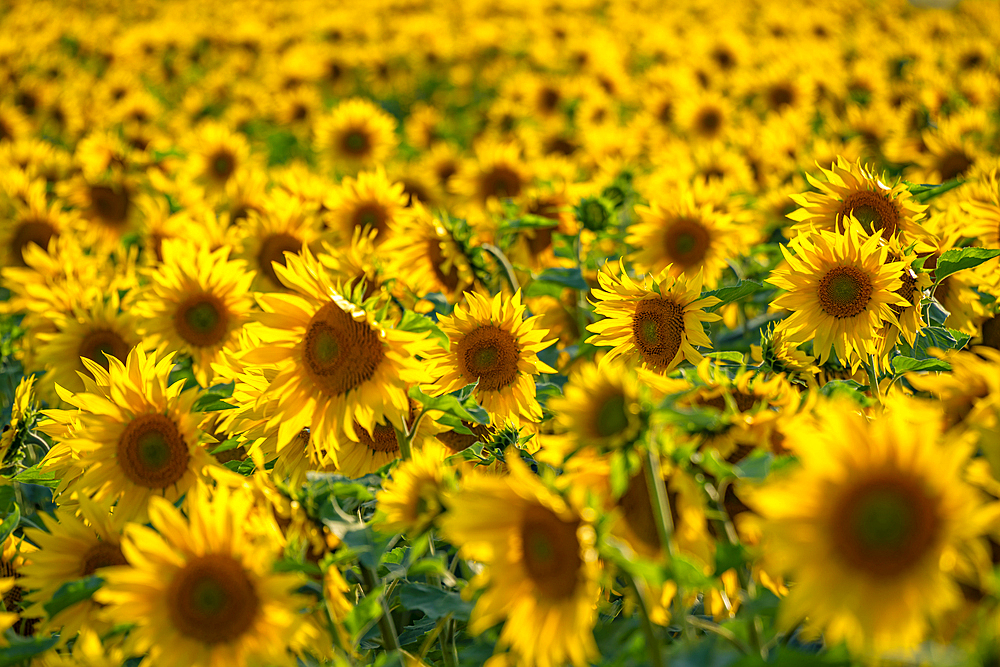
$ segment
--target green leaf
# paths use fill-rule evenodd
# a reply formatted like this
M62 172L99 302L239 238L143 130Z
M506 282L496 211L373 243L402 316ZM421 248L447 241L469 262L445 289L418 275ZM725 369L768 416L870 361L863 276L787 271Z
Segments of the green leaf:
M717 351L719 352L706 353L704 356L711 359L738 364L744 364L744 353L737 351Z
M210 451L211 454L214 455L235 449L240 446L240 440L237 438L229 438Z
M740 280L737 285L725 287L713 291L703 292L700 298L705 298L713 296L719 299L720 303L710 307L706 310L713 311L730 303L737 301L766 288L763 284L752 280Z
M908 188L918 202L924 203L963 184L966 181L959 179L953 179L939 185L923 184L924 185L907 183Z
M224 394L215 392L207 392L198 398L192 406L192 411L197 412L210 412L232 409L236 407L223 400L230 397Z
M462 599L459 593L420 583L407 583L402 585L399 594L400 602L403 608L409 610L419 610L430 618L437 619L450 614L456 619L462 621L467 621L474 605Z
M762 480L768 475L774 456L769 452L760 450L756 450L741 461L733 466L734 472L738 477Z
M581 291L588 292L590 287L583 277L579 268L574 267L548 268L537 276L525 290L525 296L538 296L543 295L558 296L564 287Z
M609 473L612 497L617 499L622 497L628 488L630 477L628 461L625 451L621 450L617 450L612 453L609 463Z
M924 359L915 359L911 357L901 356L897 356L892 359L892 367L895 374L900 375L907 372L926 371L948 371L952 370L951 365L944 361L936 358Z
M927 351L933 348L944 350L963 349L970 339L969 335L950 328L930 326L922 328L918 333L915 341L915 345L912 349L904 342L900 343L899 347L904 356L911 357L918 360L937 359Z
M959 271L975 267L1000 255L1000 249L994 249L975 247L967 248L954 248L943 253L938 260L934 271L935 279L939 282L946 277Z
M3 544L13 531L18 527L21 518L20 509L15 503L8 511L4 519L0 525L0 544Z
M416 333L428 332L433 336L445 343L449 341L448 337L436 324L431 318L425 316L415 312L406 310L397 328L401 330Z
M721 541L716 545L715 564L715 571L714 576L718 576L731 569L743 566L748 560L748 555L746 549L740 544L731 544L725 541Z
M59 636L53 636L46 638L34 637L23 639L10 631L6 634L10 642L10 646L0 647L0 667L10 667L14 665L28 664L33 657L43 653L53 647L59 640Z
M824 396L831 398L838 396L844 396L849 397L861 404L866 405L870 399L863 393L864 386L854 380L830 380L820 388L820 393Z
M417 387L413 385L408 392L410 397L418 401L427 409L441 411L467 422L479 424L488 424L490 420L487 412L479 406L470 407L468 402L463 406L456 396L446 395L432 397L425 394Z
M55 488L60 484L60 480L55 478L54 473L40 470L39 464L36 465L23 471L14 477L13 480L19 482L29 484L35 484L51 488Z
M384 585L379 585L373 589L354 606L344 619L344 625L352 637L355 645L363 633L381 617L382 613L381 596L384 590Z
M526 213L515 219L508 221L504 224L504 229L513 230L535 228L550 228L558 226L558 222L547 217Z
M82 601L90 599L95 592L102 587L104 581L98 575L91 575L86 577L63 584L43 607L50 619L69 607Z

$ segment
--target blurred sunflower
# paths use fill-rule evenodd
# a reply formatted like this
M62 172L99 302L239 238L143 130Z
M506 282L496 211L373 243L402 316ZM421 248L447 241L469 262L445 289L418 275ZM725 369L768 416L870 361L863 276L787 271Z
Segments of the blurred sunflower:
M793 314L778 327L796 341L814 340L813 350L821 362L829 358L831 349L835 349L839 360L853 368L877 352L875 336L885 323L900 326L891 306L907 307L910 301L897 293L902 287L901 275L903 262L887 262L887 248L879 246L881 235L865 236L860 224L852 219L843 233L823 230L797 236L790 245L797 253L793 256L784 245L782 251L788 268L776 268L767 281L786 292L772 301L772 307L790 309Z
M377 242L382 243L388 236L393 223L404 213L407 201L402 184L390 182L383 168L379 167L375 171L358 173L357 178L345 177L341 182L340 186L329 194L324 202L327 212L324 217L327 223L338 235L343 243L352 238L356 230L360 231L369 228L378 232Z
M204 188L206 195L215 198L225 192L227 185L234 175L245 167L250 159L250 147L245 137L218 123L207 123L195 131L186 139L181 142L190 145L190 152L179 179L183 182Z
M871 655L891 649L911 649L924 640L930 623L958 604L962 596L951 572L969 548L997 517L996 505L988 506L962 478L971 449L955 439L941 439L940 416L908 400L896 399L878 419L869 421L850 405L832 403L822 408L814 429L797 429L786 434L802 466L750 495L750 502L765 517L765 547L780 567L793 574L795 583L780 610L780 622L787 627L803 620L814 632L823 631L828 642L846 641L851 649Z
M328 171L356 172L359 168L384 163L391 155L397 146L396 122L393 118L370 101L356 98L343 101L327 116L318 119L314 129L316 145L320 153L320 160Z
M119 244L123 236L137 228L139 211L135 203L138 191L134 178L130 176L118 177L104 177L93 180L86 179L82 176L77 176L69 180L60 182L57 187L59 194L76 207L79 213L79 230L86 245L98 245L108 249Z
M450 542L460 545L463 556L483 563L486 569L469 583L474 588L485 588L472 612L468 629L476 635L505 619L497 648L509 646L522 665L541 667L569 663L581 667L598 657L592 631L596 618L596 604L599 591L592 510L579 510L545 487L522 463L516 451L507 457L510 474L506 476L477 475L464 479L459 491L445 500L448 511L441 522L441 532Z
M63 210L59 201L48 203L43 179L31 182L26 194L26 201L15 198L6 223L0 230L0 265L26 267L25 254L26 246L33 244L48 252L49 241L77 225L71 213Z
M278 278L275 266L285 266L288 255L300 253L305 246L314 249L321 237L321 224L318 216L300 200L287 194L272 193L261 212L250 210L247 218L240 223L239 243L241 248L234 258L243 259L256 276L255 289L269 291L281 291L286 289Z
M727 265L727 261L740 254L741 236L730 216L718 211L710 204L697 205L690 190L682 190L665 205L655 202L648 206L639 206L635 208L641 222L631 225L625 242L638 249L630 256L637 268L644 271L657 273L669 268L668 273L673 276L701 274L707 287L713 288Z
M437 441L429 441L422 447L414 450L412 458L403 462L392 471L391 477L376 496L377 506L384 516L380 525L386 532L395 533L404 532L413 537L421 534L444 512L444 495L454 483L454 475L444 461L450 452Z
M84 363L95 379L84 379L85 389L75 394L60 389L60 398L77 410L44 411L48 419L40 424L39 429L57 438L59 442L47 454L43 467L59 468L68 465L69 470L56 470L62 480L57 492L67 499L75 492L91 495L97 502L117 497L116 514L124 518L143 520L151 497L161 495L173 503L188 491L212 460L199 443L198 415L191 411L198 392L183 390L183 381L167 386L167 380L174 363L172 356L147 355L138 347L129 352L125 362L111 358L108 370L89 360Z
M192 358L192 369L199 384L207 388L213 376L212 364L220 360L221 349L234 347L240 330L248 319L252 303L250 287L255 275L247 271L243 261L229 259L230 247L224 247L214 251L179 239L162 243L163 262L148 274L149 284L145 287L133 310L140 321L140 330L148 346L160 348L165 352L179 352Z
M476 385L473 393L478 403L488 410L495 425L509 419L516 422L521 418L537 422L541 417L541 409L537 401L534 376L542 372L554 374L554 370L538 359L537 353L549 347L552 341L543 340L548 332L536 327L538 316L523 319L526 308L521 302L520 291L508 300L501 293L492 298L468 291L465 295L466 305L457 305L451 316L439 316L438 325L450 340L450 350L435 349L428 354L427 361L437 366L437 378L432 389L434 395L446 394L472 384Z
M387 261L387 273L396 276L412 290L414 294L422 296L437 292L443 293L452 301L456 300L462 293L471 289L476 280L469 259L456 239L447 219L442 220L434 216L422 205L414 204L409 215L399 217L393 223L390 239L380 247Z
M669 266L658 274L644 276L640 282L633 281L627 274L623 262L619 262L617 275L613 264L607 262L598 274L600 289L593 290L596 312L605 318L586 327L595 334L586 340L589 344L614 348L600 361L604 365L621 356L626 363L636 362L659 373L667 373L684 359L696 364L703 358L693 346L711 347L711 342L703 331L702 322L714 322L721 317L703 310L719 302L716 297L701 298L701 273L691 278L671 276Z
M485 142L475 148L475 159L465 160L450 185L453 192L474 202L480 210L497 205L500 200L517 197L531 182L531 173L529 167L522 159L518 148L515 144Z
M231 492L223 485L210 494L205 486L192 488L186 500L187 516L165 499L154 498L149 509L151 527L129 524L121 546L130 566L104 570L105 584L95 596L97 603L107 605L106 616L115 621L136 624L127 639L129 650L168 667L210 667L223 664L239 666L263 664L291 666L297 662L290 648L300 648L308 638L309 625L300 610L309 607L309 601L294 592L305 582L299 573L277 573L272 569L280 549L252 530L253 522L248 520L253 508L252 496L245 492Z
M369 431L355 421L354 432L358 437L357 442L346 437L340 440L337 458L337 471L346 476L354 478L378 471L392 461L400 458L401 454L396 428L389 420L379 420ZM408 411L405 416L405 427L411 434L411 446L416 450L422 448L440 428L430 415L425 415L417 425L416 420L421 412L420 406L411 399Z
M88 598L51 615L43 608L63 585L94 574L100 575L106 567L128 564L120 548L121 531L125 522L111 508L112 498L98 504L84 497L78 497L74 507L63 506L56 509L54 521L49 520L46 531L35 528L25 529L26 537L40 548L20 570L19 585L32 592L29 597L35 602L27 611L32 616L46 617L44 630L60 630L61 636L68 640L82 630L91 630L102 634L110 629L110 624L101 617L100 605Z

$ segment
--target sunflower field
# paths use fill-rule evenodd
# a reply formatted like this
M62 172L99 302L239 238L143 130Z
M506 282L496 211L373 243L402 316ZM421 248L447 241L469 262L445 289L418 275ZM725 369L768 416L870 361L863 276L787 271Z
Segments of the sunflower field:
M701 666L999 665L1000 657L1000 3L995 0L750 0L726 3L703 0L0 0L0 667Z

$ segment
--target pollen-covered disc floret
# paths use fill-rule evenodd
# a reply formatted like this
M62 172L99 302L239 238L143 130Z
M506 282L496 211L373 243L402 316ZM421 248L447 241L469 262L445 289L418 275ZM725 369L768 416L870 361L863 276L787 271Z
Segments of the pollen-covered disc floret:
M701 323L716 321L720 317L703 310L719 302L715 297L700 298L702 281L700 272L692 278L672 275L670 265L656 275L647 275L637 282L628 276L623 263L616 265L607 263L598 275L600 288L593 291L596 312L605 318L588 326L588 330L594 333L586 342L600 346L612 346L612 350L602 360L603 364L619 358L628 363L638 363L647 368L662 373L669 372L684 359L697 364L703 358L694 346L711 347L711 342L705 334Z
M465 295L467 305L457 305L452 315L439 317L439 325L449 338L449 350L435 350L429 359L438 366L438 376L432 388L435 395L449 393L475 383L474 395L477 401L489 411L495 423L502 423L505 419L537 421L541 416L541 410L536 398L535 375L541 372L554 373L553 369L538 359L537 353L549 347L552 341L543 339L549 331L537 328L538 315L524 319L526 307L522 305L520 291L510 299L499 293L493 299L468 291Z
M417 358L430 352L426 336L391 328L376 319L373 301L363 307L349 301L332 283L318 260L306 249L301 256L288 255L288 266L274 266L279 278L294 293L257 295L263 313L257 314L259 345L244 352L243 361L252 366L271 369L267 392L274 405L267 424L278 429L278 449L309 427L311 446L328 457L330 463L335 464L341 438L359 441L358 427L370 433L380 421L400 426L409 410L408 386L431 381L430 364Z
M903 263L887 261L887 249L882 246L880 235L865 236L856 221L851 221L843 233L824 230L796 237L788 247L781 247L788 267L774 270L767 282L787 291L773 301L772 306L792 310L792 315L778 326L794 341L813 340L813 351L821 361L828 359L833 348L841 362L855 366L878 351L877 335L885 324L899 325L893 306L906 307L910 302L896 292L902 288Z

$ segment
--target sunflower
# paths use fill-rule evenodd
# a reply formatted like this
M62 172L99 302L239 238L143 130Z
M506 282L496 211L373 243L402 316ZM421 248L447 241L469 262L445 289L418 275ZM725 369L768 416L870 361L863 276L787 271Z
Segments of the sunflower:
M202 187L208 195L217 196L225 192L227 185L236 173L244 169L250 159L250 147L245 137L218 123L207 123L198 129L183 143L190 144L191 149L180 176L182 182Z
M256 299L264 312L258 314L260 345L243 353L243 361L252 365L274 366L276 371L266 392L276 404L268 426L278 425L278 444L289 442L308 426L312 443L334 464L343 439L361 441L355 425L370 433L383 419L400 428L409 409L408 386L430 381L429 366L416 358L427 354L430 344L425 335L387 328L374 314L374 299L361 306L347 300L333 285L325 269L307 248L302 255L288 255L288 265L276 267L279 278L293 294L259 294Z
M109 357L124 361L132 348L142 343L142 339L137 333L137 320L130 310L122 308L117 291L113 290L107 298L93 292L82 294L81 303L65 315L52 314L55 332L39 332L35 364L46 371L39 381L39 392L46 396L54 397L54 386L59 385L73 393L83 390L84 384L81 374L89 377L90 371L84 360L96 363L104 369L108 369Z
M296 197L279 192L272 194L261 213L255 210L249 211L247 218L240 223L239 251L235 256L243 261L256 273L255 289L269 291L281 291L285 288L278 278L275 267L285 265L288 254L299 254L305 246L314 249L321 237L321 224L318 216Z
M668 373L685 358L693 364L700 362L702 357L693 346L711 347L711 342L703 330L702 323L717 321L721 317L702 310L719 302L716 297L701 298L701 273L690 279L672 276L669 266L656 275L645 275L640 282L633 281L626 273L624 262L619 261L616 277L614 265L607 262L597 276L601 288L593 290L596 312L605 318L586 327L595 334L586 340L589 344L614 348L600 362L606 364L619 357L628 363L638 361L642 366L663 374Z
M812 228L843 231L850 217L857 218L867 235L878 231L887 240L901 233L905 244L927 237L928 233L920 227L919 222L928 207L915 201L904 183L898 182L892 186L886 185L886 176L877 174L859 161L853 164L838 156L838 161L828 170L820 168L823 181L807 173L807 180L820 191L791 196L792 200L801 207L787 216L798 223L792 229L800 233Z
M586 665L598 657L592 631L596 618L598 560L594 546L593 511L578 509L545 487L525 466L516 452L506 458L511 473L505 476L475 475L464 479L458 492L445 500L448 511L441 523L442 534L453 544L461 545L462 556L483 563L485 570L471 581L469 586L486 589L478 599L469 622L469 630L476 635L505 619L497 649L508 646L525 666L567 664Z
M748 497L764 517L765 548L777 564L795 577L780 610L779 621L788 627L804 619L813 631L824 631L828 643L844 641L855 651L867 653L913 648L926 637L928 624L959 603L961 594L951 572L969 545L982 535L996 514L962 478L971 450L964 443L941 435L940 414L905 399L894 399L880 418L869 421L851 405L832 403L822 407L812 428L800 428L788 433L790 445L802 466Z
M517 197L530 184L531 176L528 165L522 160L519 149L516 144L485 142L475 148L475 158L464 162L451 185L452 191L461 196L466 197L481 210L494 206L504 199Z
M315 126L315 142L326 170L355 172L360 168L384 163L395 150L398 140L396 136L396 121L387 113L368 100L350 99L341 102L330 115L319 119Z
M211 364L219 360L222 348L235 346L239 332L248 318L252 303L250 288L255 274L247 271L243 261L228 259L230 248L225 246L214 252L206 247L197 247L186 241L173 240L162 243L163 262L148 274L149 281L134 309L146 344L170 352L179 352L192 358L195 377L200 385L207 387L213 376Z
M903 262L887 262L887 248L880 247L881 235L865 236L860 223L851 220L843 234L824 230L799 236L790 244L796 251L796 256L789 253L786 246L781 247L788 267L773 270L767 281L786 292L772 301L772 308L788 308L793 314L778 327L796 341L814 340L813 350L822 364L829 356L831 348L835 349L839 360L856 368L862 360L877 352L876 335L885 324L900 326L891 306L908 307L909 301L897 293L902 287L901 275Z
M37 402L33 391L35 376L30 375L21 378L15 390L13 401L10 406L11 411L9 419L0 436L0 472L4 469L6 460L17 456L17 445L31 425L37 413Z
M761 332L761 346L751 345L751 354L754 361L761 365L762 369L785 375L792 382L801 381L819 372L814 358L799 349L800 344L790 340L787 332L770 325L769 329Z
M1000 352L979 345L970 351L951 351L941 356L953 367L950 373L919 374L910 372L906 378L916 390L929 393L944 410L944 424L946 429L955 429L961 432L970 431L985 433L990 427L1000 427L1000 375L996 372L1000 363ZM1000 471L1000 456L1000 451L996 446L997 441L988 444L982 437L984 450L992 460L996 470Z
M109 176L91 180L80 175L68 180L60 182L57 186L58 193L76 207L79 213L78 224L85 245L96 245L105 249L109 249L119 244L123 236L137 228L139 211L135 203L138 191L133 178L126 176L121 177Z
M619 449L632 443L639 437L646 417L640 395L640 385L634 371L626 368L616 362L600 365L590 362L576 368L563 388L562 396L555 396L548 402L548 408L553 412L556 430L568 435L564 454L583 448L603 452Z
M443 460L451 453L437 441L428 441L423 447L413 450L412 459L403 462L392 471L390 480L386 482L376 498L378 508L382 513L381 527L384 531L392 533L404 532L413 538L421 534L444 512L443 496L454 481L454 474Z
M50 616L44 608L44 604L51 600L61 586L81 578L102 573L105 567L128 564L120 548L120 534L124 524L117 513L112 513L110 498L98 504L84 497L78 497L76 508L58 507L47 531L31 528L25 530L25 536L40 548L32 554L31 561L20 569L22 577L18 582L22 587L33 592L28 596L36 602L25 611L33 616L47 617L45 629L60 630L61 636L68 640L85 628L104 634L111 626L101 617L100 606L91 600L84 600Z
M402 184L389 181L383 168L379 167L375 171L359 173L357 178L345 177L338 188L329 194L324 203L328 213L324 214L328 225L334 230L343 242L352 238L356 230L363 231L366 227L377 231L379 244L386 239L394 222L404 213L407 203Z
M26 246L33 244L48 252L49 241L58 237L76 224L71 213L64 211L58 202L48 203L45 190L45 180L36 180L31 183L26 194L27 200L22 203L19 199L13 198L13 210L6 214L7 222L0 231L0 265L26 267L25 254Z
M637 206L635 210L642 222L630 226L626 242L637 249L630 257L640 270L659 273L669 266L671 276L690 275L701 272L707 287L714 287L722 273L727 267L727 261L739 254L742 238L731 217L714 209L711 204L696 205L691 191L685 190L675 195L665 207L655 201L649 206Z
M358 438L356 442L348 438L341 439L339 447L337 469L341 474L354 478L378 471L389 463L399 458L401 454L395 426L387 420L380 420L370 431L365 429L355 421L354 430ZM423 447L440 428L430 415L425 415L417 425L416 420L422 410L411 398L409 411L406 416L406 427L411 433L411 446L415 448Z
M311 603L295 592L305 582L300 573L274 573L273 566L280 553L280 546L267 539L270 533L256 534L249 519L254 508L252 495L219 486L210 497L205 486L197 486L188 493L186 517L166 499L154 498L149 509L151 527L129 524L121 545L129 566L104 570L105 586L93 596L98 603L106 605L108 619L135 624L126 641L133 654L147 654L147 659L165 667L210 667L216 665L295 665L295 658L288 648L303 646L309 627L300 611Z
M167 380L174 363L172 355L158 357L137 347L130 351L124 363L111 357L108 370L89 360L84 363L94 379L84 379L84 390L74 394L59 388L60 397L77 410L44 410L47 419L38 428L59 440L47 455L42 467L51 467L62 481L57 493L68 499L76 492L92 496L96 501L117 498L116 514L128 519L145 517L149 498L161 495L173 502L184 495L212 460L199 442L201 433L197 427L199 416L191 411L198 392L183 390L183 381L167 386Z
M549 347L552 341L543 340L548 332L535 327L539 316L523 319L526 308L521 302L520 290L509 300L499 293L493 299L473 292L465 293L466 306L458 305L451 316L441 316L437 323L450 340L450 350L435 349L427 359L438 366L438 377L432 388L434 396L458 390L470 384L477 384L473 392L477 402L490 412L494 425L510 419L516 422L521 418L537 422L541 417L541 409L536 399L536 390L533 376L541 372L552 373L557 372L538 359L537 353Z
M882 348L880 355L885 358L898 341L901 335L912 349L918 332L925 326L921 308L924 292L930 288L932 283L929 273L924 271L915 272L911 266L917 255L911 254L907 255L897 239L890 242L886 262L902 262L900 277L902 285L895 293L908 301L906 306L894 305L890 306L899 325L898 327L890 323L886 324L880 336Z
M417 203L412 207L410 215L403 216L394 221L390 237L381 249L387 261L386 273L399 277L418 297L439 291L454 302L463 292L471 289L475 282L472 266L461 245L457 242L448 220L435 217L421 204Z

